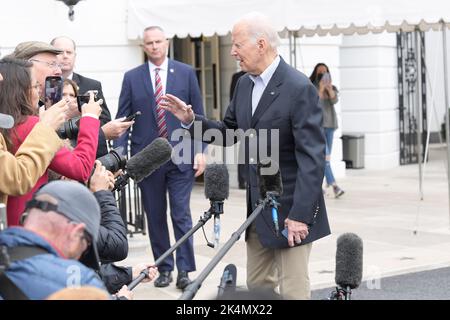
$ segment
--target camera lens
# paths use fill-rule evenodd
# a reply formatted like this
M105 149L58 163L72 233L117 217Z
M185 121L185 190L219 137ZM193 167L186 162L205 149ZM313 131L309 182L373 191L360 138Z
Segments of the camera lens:
M123 147L119 147L117 148L112 150L107 154L99 158L98 159L107 170L112 172L116 172L121 169L125 169L126 164L127 160L123 154Z
M63 124L57 131L58 136L62 139L68 139L72 140L77 138L79 129L79 125L80 117L76 117L71 119L70 119L64 123Z

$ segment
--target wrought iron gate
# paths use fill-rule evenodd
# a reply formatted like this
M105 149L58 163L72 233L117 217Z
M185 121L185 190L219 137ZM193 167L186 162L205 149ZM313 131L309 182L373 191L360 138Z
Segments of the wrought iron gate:
M423 32L397 32L397 58L398 82L400 138L400 164L404 165L418 162L418 152L417 135L419 127L418 125L417 108L420 106L422 129L421 142L422 146L425 146L427 131L426 77L425 70L425 36ZM417 42L417 37L420 37L420 48L418 48ZM422 158L426 148L422 147ZM418 98L417 89L421 95L421 99ZM418 64L418 59L420 59L420 63ZM420 64L420 70L417 69ZM417 84L419 78L419 87Z

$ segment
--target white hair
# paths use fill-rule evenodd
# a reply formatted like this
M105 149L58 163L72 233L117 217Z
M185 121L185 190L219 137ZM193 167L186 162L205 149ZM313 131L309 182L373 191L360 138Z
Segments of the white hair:
M280 45L280 39L277 32L273 26L269 18L265 15L259 12L251 12L241 17L237 23L246 25L248 29L249 37L255 41L262 37L266 39L274 50Z

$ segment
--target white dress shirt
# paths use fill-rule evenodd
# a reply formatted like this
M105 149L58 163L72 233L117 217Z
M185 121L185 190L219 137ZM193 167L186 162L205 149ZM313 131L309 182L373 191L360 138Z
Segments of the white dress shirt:
M157 68L161 69L159 71L159 75L161 80L162 86L162 90L163 96L166 92L167 77L168 71L168 58L166 57L163 63L159 66L154 65L152 62L148 61L148 64L150 72L151 80L153 88L153 92L155 92L155 69Z
M262 95L280 62L280 58L278 54L273 62L262 72L259 76L249 75L250 79L254 82L254 85L252 93L252 116L256 109Z

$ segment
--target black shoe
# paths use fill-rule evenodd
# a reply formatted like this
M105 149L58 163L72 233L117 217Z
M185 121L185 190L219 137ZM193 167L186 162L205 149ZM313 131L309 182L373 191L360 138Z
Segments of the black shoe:
M157 287L167 287L173 281L172 276L170 271L161 271L159 276L154 282L154 286Z
M179 271L177 278L176 285L177 288L180 289L184 290L192 281L190 280L188 276L188 272L184 271Z

